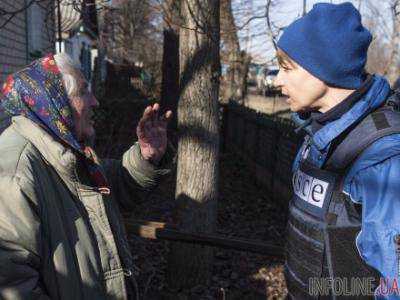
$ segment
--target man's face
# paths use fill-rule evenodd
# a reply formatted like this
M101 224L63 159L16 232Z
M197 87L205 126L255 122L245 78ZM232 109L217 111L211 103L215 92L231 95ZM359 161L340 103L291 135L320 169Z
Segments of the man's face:
M281 87L282 93L288 97L287 102L290 106L291 111L295 112L312 110L320 107L319 100L324 96L327 91L327 85L322 81L311 74L306 70L292 60L280 65L280 68L274 83L277 86Z
M97 100L91 92L89 91L87 82L81 73L77 72L77 78L79 89L78 96L70 97L70 101L72 108L75 127L75 132L77 136L79 142L86 142L92 140L94 137L95 133L93 116L94 116L93 108L98 106L99 104Z

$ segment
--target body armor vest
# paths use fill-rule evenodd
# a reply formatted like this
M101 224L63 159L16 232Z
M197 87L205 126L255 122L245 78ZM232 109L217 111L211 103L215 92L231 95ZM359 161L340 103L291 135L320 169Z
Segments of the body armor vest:
M290 299L358 299L373 299L373 293L378 284L379 273L364 263L358 252L355 242L356 236L361 229L361 205L354 203L349 196L343 193L343 180L349 169L360 153L375 141L384 136L395 133L400 133L400 114L392 103L395 95L387 100L386 105L367 115L355 124L334 141L335 147L322 168L317 167L306 158L302 158L298 169L293 176L293 196L289 206L289 217L287 227L287 236L285 274ZM311 139L307 137L303 151L307 151L307 144ZM355 290L362 285L370 290Z

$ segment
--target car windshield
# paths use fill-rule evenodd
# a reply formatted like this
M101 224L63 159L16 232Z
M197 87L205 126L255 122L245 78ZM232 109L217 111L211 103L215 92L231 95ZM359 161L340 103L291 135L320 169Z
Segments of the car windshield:
M269 70L267 74L268 77L268 75L270 76L273 75L271 76L276 76L278 74L279 70Z

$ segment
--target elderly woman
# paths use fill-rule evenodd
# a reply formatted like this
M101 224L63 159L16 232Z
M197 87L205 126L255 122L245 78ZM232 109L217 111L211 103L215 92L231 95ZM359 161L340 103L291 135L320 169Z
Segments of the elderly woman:
M98 159L90 146L94 134L92 109L98 105L80 71L64 53L42 58L8 78L3 89L2 107L12 118L11 124L0 137L0 299L133 299L137 293L135 286L132 259L121 218L120 210L128 211L135 203L135 199L156 184L157 178L168 171L155 168L165 151L167 141L166 128L171 112L167 112L164 116L158 117L159 105L147 107L137 127L138 142L125 152L121 160Z

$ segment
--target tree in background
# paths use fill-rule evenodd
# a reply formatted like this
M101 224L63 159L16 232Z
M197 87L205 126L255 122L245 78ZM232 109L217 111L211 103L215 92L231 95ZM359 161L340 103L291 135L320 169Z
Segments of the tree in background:
M400 10L400 0L393 0L390 2L390 6L392 17L392 34L390 39L389 48L390 53L387 65L384 73L387 77L390 83L393 84L398 78L400 74L399 67L400 69L400 54L399 50L400 44L400 16L399 18Z
M366 68L366 71L372 74L374 73L383 74L385 73L388 64L390 53L388 45L382 38L379 38L379 19L366 16L363 23L371 32L374 37L372 41L368 50L368 56Z
M388 79L392 86L400 74L399 70L400 68L399 62L400 60L399 46L400 48L400 20L399 18L400 0L389 0L378 3L374 1L368 0L365 2L359 2L359 8L362 8L363 22L373 35L373 39L368 52L368 58L366 70L370 73L376 73L385 75Z
M169 124L170 134L172 130L176 130L177 124L177 107L179 95L179 35L180 13L180 1L172 0L165 0L163 4L164 21L163 40L162 76L162 82L160 104L163 111L170 110L173 112L173 117Z
M154 88L158 90L161 84L162 39L161 28L161 20L159 12L157 9L158 5L156 0L149 0L145 1L139 0L120 0L104 13L104 18L102 36L102 45L106 48L107 58L116 64L139 65L151 75L155 82ZM158 95L159 91L154 94Z
M243 80L240 79L244 76L240 72L242 63L240 49L239 38L238 40L237 29L232 10L232 0L221 0L220 9L221 38L223 45L221 52L221 61L229 66L227 70L224 94L224 98L229 99L239 99L242 95L243 85Z
M193 232L210 233L214 232L216 224L216 208L218 192L219 138L218 107L220 66L219 53L220 34L219 21L219 0L182 0L181 7L182 25L180 31L180 98L178 106L178 129L179 135L177 173L176 201L179 207L178 223L182 231ZM173 243L171 247L168 272L168 283L171 288L178 289L189 288L202 283L206 283L209 277L213 252L211 247L191 246Z

